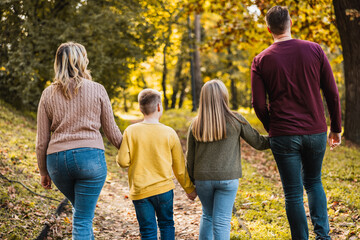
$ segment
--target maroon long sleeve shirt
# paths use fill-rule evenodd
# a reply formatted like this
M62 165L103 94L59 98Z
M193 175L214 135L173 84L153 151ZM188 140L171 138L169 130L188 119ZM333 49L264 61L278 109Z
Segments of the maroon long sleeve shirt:
M252 102L255 112L267 131L269 132L269 136L296 135L303 135L320 133L327 131L327 127L322 99L320 90L322 90L324 96L327 104L331 122L331 131L338 133L341 132L341 116L340 101L338 91L331 67L327 58L321 47L315 43L296 39L292 39L287 41L275 42L254 58L251 69L252 91Z

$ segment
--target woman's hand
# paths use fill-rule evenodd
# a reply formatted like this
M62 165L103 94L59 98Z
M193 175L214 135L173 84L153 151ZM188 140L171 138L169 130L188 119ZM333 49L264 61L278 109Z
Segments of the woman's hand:
M41 185L46 189L52 189L51 184L52 181L49 175L47 174L48 175L41 176Z

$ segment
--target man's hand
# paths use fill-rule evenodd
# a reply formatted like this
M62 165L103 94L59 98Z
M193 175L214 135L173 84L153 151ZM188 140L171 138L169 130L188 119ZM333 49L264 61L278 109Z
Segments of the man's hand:
M188 198L189 199L193 201L194 201L197 196L197 193L195 189L194 191L188 194L186 194Z
M52 189L51 185L52 181L49 175L48 174L44 176L41 176L41 185L46 189Z
M330 150L332 150L336 147L341 144L341 133L335 133L330 131L328 138L328 143L330 147Z

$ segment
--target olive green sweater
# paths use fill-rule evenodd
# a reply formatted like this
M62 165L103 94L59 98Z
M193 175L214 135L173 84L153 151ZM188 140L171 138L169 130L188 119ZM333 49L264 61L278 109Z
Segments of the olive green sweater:
M218 141L210 142L198 142L194 137L191 130L192 126L189 127L187 142L187 167L189 175L192 181L197 180L225 180L236 179L242 177L240 142L240 136L249 144L256 149L261 150L268 149L269 147L268 137L260 135L241 114L236 113L237 117L245 123L241 123L235 119L234 124L227 122L226 131L227 138Z

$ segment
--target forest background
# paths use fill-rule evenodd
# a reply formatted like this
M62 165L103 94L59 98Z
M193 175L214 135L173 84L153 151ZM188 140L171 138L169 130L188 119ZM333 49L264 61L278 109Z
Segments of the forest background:
M56 50L61 43L69 41L80 42L87 49L90 69L94 80L104 85L110 97L119 124L122 130L137 116L137 94L144 88L154 88L162 92L165 110L176 109L173 126L181 134L186 127L181 122L190 120L182 116L197 110L200 90L203 83L214 78L222 79L229 90L231 108L247 114L252 118L250 68L253 58L273 42L271 35L267 30L264 17L268 9L275 5L287 6L293 22L292 37L319 43L329 58L340 94L344 127L344 136L353 143L360 144L360 66L360 1L344 0L203 0L150 0L146 1L138 0L0 0L0 96L2 106L6 102L26 116L35 117L39 99L44 88L51 84L54 75L53 64ZM346 155L347 160L351 161L349 182L356 185L359 178L352 160L358 157L358 145L350 145L356 153ZM20 159L2 148L2 160L13 162ZM352 226L353 231L346 234L356 236L360 231L357 227ZM6 139L6 133L2 128L2 140ZM350 217L358 219L358 211ZM8 204L5 196L0 202ZM257 123L259 130L263 131L261 124ZM172 116L173 110L167 112ZM3 169L2 174L8 171Z
M341 97L345 131L345 137L360 144L360 129L358 119L360 115L360 86L359 80L360 22L359 1L341 0L266 1L262 0L200 0L173 1L157 0L144 1L128 0L3 0L0 4L1 53L0 58L0 97L18 108L36 111L37 106L42 90L51 83L53 76L53 60L57 48L61 43L69 41L79 42L86 47L94 80L103 84L107 90L115 108L121 109L126 112L134 107L137 94L142 88L151 87L162 91L165 109L174 108L191 108L194 112L197 107L200 90L203 83L214 78L222 79L229 88L232 108L236 110L240 107L251 108L250 67L253 57L272 43L271 35L267 31L264 19L267 10L276 4L288 6L293 23L292 30L293 37L316 42L321 45L330 60Z

